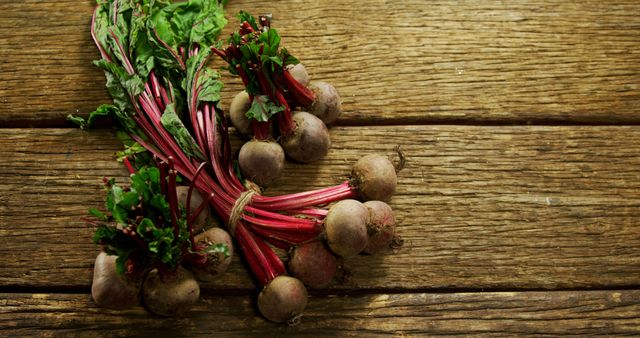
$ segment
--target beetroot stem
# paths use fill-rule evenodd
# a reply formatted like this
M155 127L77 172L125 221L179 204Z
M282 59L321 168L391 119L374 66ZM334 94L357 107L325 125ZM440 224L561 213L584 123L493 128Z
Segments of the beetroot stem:
M178 240L180 231L179 226L177 221L177 217L179 210L177 200L176 182L176 178L177 174L174 165L174 158L170 156L168 159L168 173L169 177L168 190L168 197L171 214L171 218L172 224L174 228L174 236L175 240Z
M191 201L192 195L196 180L206 165L206 162L202 162L194 175L193 180L191 180L188 191L186 201L187 225L189 232L189 236L192 247L195 251L195 246L193 230L193 222L195 218L197 218L204 208L202 205L208 205L208 200L203 200L202 204L195 213L191 213Z
M250 262L250 267L259 279L262 284L265 285L275 278L278 274L267 257L265 255L258 243L259 240L248 231L241 222L236 227L236 234L237 238L242 239L245 245L246 250L243 250L243 252L254 254L255 259L252 265Z
M111 58L110 57L105 50L98 40L96 36L95 30L96 20L96 16L97 12L100 7L101 6L96 6L93 13L91 24L91 35L95 45L96 45L100 52L102 58L110 62L111 62Z
M279 89L276 89L276 97L278 104L284 107L284 111L278 114L278 118L279 128L283 135L290 135L295 130L296 126L293 120L291 110L287 102L282 93Z
M123 162L128 171L130 175L132 175L136 172L135 171L128 158L129 157L124 157L123 160Z
M311 105L316 99L315 95L312 91L305 87L292 76L287 70L283 70L284 80L288 90L292 97L297 103L303 107L307 107Z
M256 234L263 239L263 240L277 248L287 251L293 246L293 244L273 237L269 235L270 236L265 236L259 233Z

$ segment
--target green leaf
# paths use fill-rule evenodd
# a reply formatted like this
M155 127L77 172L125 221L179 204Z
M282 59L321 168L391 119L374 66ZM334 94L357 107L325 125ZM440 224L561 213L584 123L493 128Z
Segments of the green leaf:
M211 1L204 1L202 4L202 9L198 11L191 26L190 37L189 39L191 47L196 44L203 48L208 48L214 45L217 41L219 35L227 22L224 15L221 5Z
M169 104L166 108L164 113L161 118L161 122L164 127L174 138L180 147L188 156L197 158L203 160L205 159L198 146L193 138L176 113L173 104Z
M93 237L93 242L97 244L98 243L104 242L108 243L112 241L115 237L117 231L115 227L113 227L105 225L100 225L96 230Z
M228 43L231 44L236 45L240 45L242 42L242 36L237 32L233 32L228 40Z
M112 6L107 2L103 2L96 8L95 17L94 30L96 39L102 49L106 52L109 57L113 58L115 56L110 51L110 46L109 41L111 38L108 29L111 21L109 19L109 11Z
M94 61L95 65L104 70L107 78L107 88L111 95L114 101L114 103L120 110L127 111L134 111L133 107L130 101L130 96L137 97L144 89L144 81L140 76L128 74L124 68L112 62L105 60Z
M217 244L212 244L203 249L202 252L207 253L219 253L223 254L225 258L231 257L230 256L230 254L229 249L227 245L223 243L215 243Z
M260 122L266 122L274 115L284 110L284 107L277 105L270 101L266 95L259 96L255 96L250 109L246 113L247 118L256 120Z
M131 145L125 145L125 150L117 152L116 155L118 163L119 162L123 162L124 158L128 158L134 156L134 155L143 153L147 152L146 148L143 147L143 146L136 142L135 142Z
M92 216L93 216L102 221L107 221L108 219L107 215L104 213L94 208L92 208L88 210L88 213Z
M281 57L284 61L284 65L283 68L289 65L295 65L300 63L300 61L289 53L285 48L282 48L281 51Z
M278 52L279 46L281 39L276 29L271 28L261 33L257 41L261 42L265 45L264 54L271 56L276 56Z
M280 66L281 67L283 67L283 60L278 56L271 56L273 57L269 57L269 60L274 63Z
M129 47L132 52L134 60L134 65L137 72L140 75L144 78L146 78L155 66L154 51L148 37L146 24L147 18L146 14L139 13L137 16L133 16L131 22L130 45Z
M128 255L119 255L115 263L116 268L116 272L120 275L124 275L126 271L126 262L128 259L129 258Z
M221 97L221 91L223 87L223 83L218 80L220 74L210 69L206 68L201 70L201 74L198 79L197 87L201 88L198 94L197 98L199 102L216 102L220 101Z
M87 127L87 123L85 119L81 117L74 115L71 114L67 115L67 120L75 124L81 128L81 129L85 129Z

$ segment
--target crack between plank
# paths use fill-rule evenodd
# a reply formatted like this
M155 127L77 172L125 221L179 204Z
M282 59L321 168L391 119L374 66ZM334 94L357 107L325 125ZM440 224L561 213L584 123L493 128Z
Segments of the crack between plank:
M628 291L640 291L640 284L633 285L624 285L566 288L553 289L547 288L427 288L364 288L360 289L354 288L313 290L312 288L308 290L310 296L315 297L340 296L360 296L386 294L449 294L472 293L516 293L539 292L551 293L564 292L605 292ZM0 293L25 294L67 294L71 295L78 294L89 294L91 290L90 286L0 286ZM218 289L204 286L201 290L201 295L205 296L234 296L257 295L260 289L256 288L222 288Z
M600 118L567 120L549 118L531 119L490 119L484 120L445 118L404 118L376 119L375 117L366 119L362 118L354 119L345 118L337 121L328 127L365 127L388 126L406 126L410 125L419 126L475 126L479 127L516 126L597 126L601 127L608 126L640 126L640 120L631 118L627 119L622 118L618 118L614 121L610 121L605 117ZM15 119L11 120L0 120L0 129L23 128L48 128L75 129L78 128L66 120L54 119L44 119L40 120L22 119ZM110 123L106 122L102 122L93 130L106 129L110 128Z

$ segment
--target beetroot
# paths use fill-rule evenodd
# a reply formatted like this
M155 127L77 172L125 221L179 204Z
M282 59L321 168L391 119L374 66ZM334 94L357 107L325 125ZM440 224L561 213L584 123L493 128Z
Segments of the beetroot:
M143 284L143 299L145 304L150 311L156 314L164 316L171 316L183 314L187 311L197 302L200 292L199 286L192 273L182 267L178 267L176 271L165 276L161 276L157 269L151 270L148 274Z
M232 239L228 232L220 228L212 228L204 232L195 236L196 245L206 247L215 244L223 244L227 246L228 256L221 252L210 252L206 254L206 263L203 265L195 265L190 267L190 269L194 274L198 280L205 281L212 281L226 271L231 262L233 254L233 246Z
M368 201L363 204L368 208L370 214L369 221L367 225L369 237L368 244L364 251L365 253L372 254L388 249L393 239L395 231L395 218L391 207L382 201Z
M397 176L394 166L389 159L383 156L375 154L364 156L364 157L357 161L352 170L352 178L362 197L366 200L378 200L388 202L395 191L397 182Z
M353 256L359 254L367 245L368 237L366 224L367 224L369 213L368 209L359 201L350 199L346 199L336 203L330 208L325 220L325 229L327 237L327 242L331 251L340 256L345 257Z
M338 269L338 263L336 258L325 246L321 241L315 241L309 243L303 244L296 247L291 253L291 257L288 263L288 269L292 276L299 278L303 283L313 288L323 288L329 285L332 281Z
M292 75L295 80L299 82L302 86L308 86L310 82L310 78L308 73L303 65L304 64L299 63L295 65L288 65L286 69Z
M246 112L250 109L251 105L249 94L243 90L234 97L230 105L229 112L230 119L234 127L243 135L249 137L253 135L252 121L246 116Z
M327 127L318 117L306 112L298 112L293 115L293 120L296 126L292 133L283 137L281 143L284 150L289 157L298 162L307 163L315 161L325 156L328 152L331 145L331 141Z
M250 180L261 186L267 185L279 177L284 169L285 161L285 154L281 146L277 143L269 141L261 141L254 139L244 144L240 150L238 161L240 167L245 177Z
M308 109L309 112L322 120L326 124L333 123L341 115L342 111L341 99L336 89L332 85L325 82L317 81L312 81L309 85L309 89L314 93L316 98Z
M216 220L211 211L210 207L207 205L198 216L193 223L193 231L198 232L202 230L213 226L217 226ZM190 205L191 213L195 212L203 202L203 198L202 197L197 189L193 189L192 192ZM176 189L178 200L178 202L186 208L189 187L185 186L177 186Z
M281 323L287 321L293 324L299 318L306 307L308 299L308 294L306 289L301 281L295 278L282 275L272 280L262 291L259 295L258 300L258 307L262 315L269 320L277 323Z
M117 256L113 255L109 255L102 251L97 257L95 261L92 286L91 291L94 302L100 307L112 309L126 309L138 304L140 300L140 290L142 282L141 279L137 280L117 273L116 268L116 262Z

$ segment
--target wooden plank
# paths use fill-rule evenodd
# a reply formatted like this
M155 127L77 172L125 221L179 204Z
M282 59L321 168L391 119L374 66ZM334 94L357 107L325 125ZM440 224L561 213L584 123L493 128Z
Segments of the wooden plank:
M333 286L337 289L411 289L416 290L452 288L475 289L631 287L640 284L640 179L640 127L519 127L397 126L393 127L340 127L332 129L333 148L328 156L316 165L288 164L284 177L269 194L317 188L341 181L348 175L351 163L364 154L391 152L395 145L401 145L408 158L408 167L399 174L399 188L391 203L399 223L398 232L407 242L396 254L357 257L346 262L354 275L351 284ZM48 287L88 289L96 249L89 241L92 231L78 219L90 208L102 205L100 181L104 175L124 178L125 172L109 156L120 147L110 131L85 132L73 129L0 129L0 287ZM208 287L235 289L254 289L244 267L236 261L230 273Z
M379 336L385 334L417 336L422 335L449 335L462 334L475 336L540 335L627 335L640 334L640 291L536 292L427 294L386 294L312 297L301 323L293 327L268 323L258 316L250 296L204 296L192 312L182 318L161 318L150 315L141 307L119 312L96 308L86 294L0 294L0 334L8 336L49 336L54 335L103 337L126 336L205 336L213 333L225 335L260 336L302 335L309 336Z
M285 0L273 2L239 0L230 2L229 14L245 9L258 13L271 13L287 47L306 63L314 79L329 81L342 93L346 112L340 122L346 124L447 122L460 121L536 122L563 121L597 123L638 123L640 114L640 15L640 1L582 1L578 2L524 1L504 5L501 1L426 1L414 0L395 1L367 0L354 2ZM0 66L0 101L4 105L0 117L0 125L11 126L36 125L62 126L68 113L86 114L100 104L108 101L101 72L90 64L99 55L90 40L89 23L94 0L7 1L0 2ZM239 87L239 81L226 78L228 86L223 99L226 104Z

